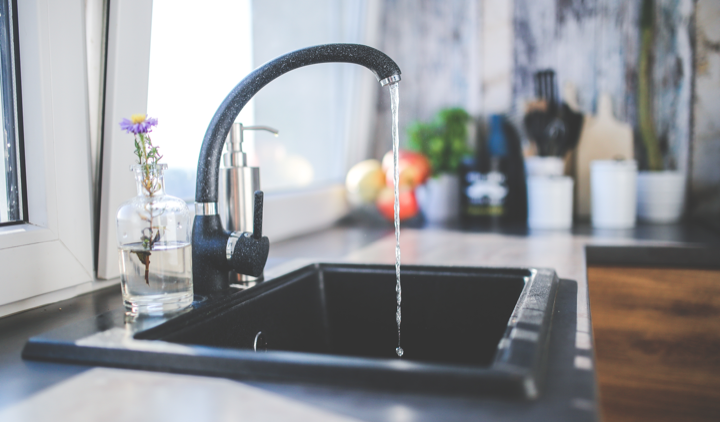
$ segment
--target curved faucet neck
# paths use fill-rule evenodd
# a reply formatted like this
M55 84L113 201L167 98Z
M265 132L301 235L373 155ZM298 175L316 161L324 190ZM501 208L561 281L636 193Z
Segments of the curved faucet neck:
M274 79L294 69L314 64L335 62L352 63L364 66L373 72L382 85L399 81L401 72L396 63L385 54L371 47L355 44L329 44L305 48L289 53L272 60L256 69L243 79L226 97L214 115L206 132L200 152L196 185L196 202L203 203L218 202L218 177L224 142L235 120L242 109L257 92Z

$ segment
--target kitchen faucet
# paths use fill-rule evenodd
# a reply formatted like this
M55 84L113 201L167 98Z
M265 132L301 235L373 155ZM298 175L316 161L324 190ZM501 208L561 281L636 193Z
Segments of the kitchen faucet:
M255 191L253 208L254 220L253 233L229 232L223 228L217 208L219 172L224 143L233 124L242 109L257 92L274 79L292 70L314 64L335 62L352 63L364 66L373 72L382 86L400 81L401 72L397 64L385 54L371 47L355 44L327 44L297 50L271 60L246 76L226 97L214 115L205 134L199 157L195 201L195 217L192 235L192 257L194 290L198 294L207 294L224 290L229 287L228 272L234 270L239 273L254 276L262 275L269 251L269 239L262 235L263 192Z

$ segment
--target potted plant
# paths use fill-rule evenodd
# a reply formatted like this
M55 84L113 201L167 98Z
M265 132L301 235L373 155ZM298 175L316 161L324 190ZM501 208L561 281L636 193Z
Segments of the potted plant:
M432 122L416 122L409 127L408 132L409 137L408 144L409 148L422 154L428 158L431 166L431 177L422 185L418 186L416 191L418 203L426 219L431 222L440 222L450 220L457 217L459 212L459 181L457 173L463 157L470 153L467 143L469 116L463 108L448 108L440 111Z
M644 151L644 160L639 164L647 170L639 171L637 179L637 215L639 219L653 223L675 223L682 217L685 199L686 175L681 171L671 170L676 164L668 157L664 157L662 146L657 135L652 106L652 73L651 58L654 39L653 12L654 5L652 0L643 0L641 12L641 44L638 75L638 115L639 131Z

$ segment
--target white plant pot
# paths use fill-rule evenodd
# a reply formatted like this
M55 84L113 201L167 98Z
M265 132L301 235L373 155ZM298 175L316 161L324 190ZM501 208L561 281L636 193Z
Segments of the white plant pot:
M686 176L682 173L675 171L663 171L659 172L643 171L638 174L637 183L637 214L639 219L647 222L665 224L678 222L682 216L685 199Z
M459 211L459 179L457 175L441 174L440 176L431 178L423 185L416 187L416 197L421 210L425 218L428 222L435 223L448 221L457 218Z

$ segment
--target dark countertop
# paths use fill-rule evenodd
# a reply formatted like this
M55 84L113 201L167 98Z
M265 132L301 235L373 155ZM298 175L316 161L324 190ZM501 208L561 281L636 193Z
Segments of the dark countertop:
M449 225L444 227L427 227L423 230L407 230L405 241L426 239L428 244L443 238L454 244L462 238L466 249L478 248L470 256L479 257L479 265L537 265L535 260L547 262L549 267L556 267L561 280L553 326L548 378L544 396L536 402L399 393L394 394L321 386L258 382L242 383L291 400L301 402L338 416L348 416L364 420L466 420L470 417L513 420L593 420L597 417L595 385L590 340L586 349L578 346L579 333L583 332L581 317L586 311L577 307L586 306L585 254L576 250L598 239L599 244L588 248L589 262L614 263L613 253L626 259L619 264L673 265L661 251L674 247L686 248L690 244L698 250L711 250L699 262L717 262L718 236L709 230L694 226L641 226L632 231L597 233L581 225L572 232L563 234L530 232L517 229L480 228L472 229ZM119 307L121 300L120 288L112 287L0 319L0 411L19 406L33 395L90 370L87 366L25 361L19 355L28 338L73 322L80 321ZM374 256L384 256L392 229L390 225L377 224L347 223L312 235L273 244L268 265L269 269L295 258L322 260L378 261ZM556 249L564 261L546 259L552 251L536 251L535 244L572 248L572 253L563 254L563 249ZM403 261L424 260L423 252L408 248ZM678 257L677 266L698 265L698 261L686 263ZM440 260L447 261L441 254L425 251ZM618 254L621 247L629 248ZM699 256L695 252L684 255ZM682 256L676 251L671 256Z
M677 224L649 224L640 222L632 229L594 229L589 221L576 222L569 231L537 230L530 229L524 224L511 223L503 224L497 222L489 223L477 223L458 221L453 221L445 223L428 223L421 216L402 222L402 228L429 229L441 229L471 233L493 233L514 236L531 236L543 233L569 233L576 236L585 236L597 239L614 240L625 240L629 239L662 242L676 242L689 244L710 245L720 246L720 230L718 226L705 223L682 222ZM373 231L386 231L392 234L393 228L392 223L377 215L366 211L356 211L338 223L340 227L362 228Z

